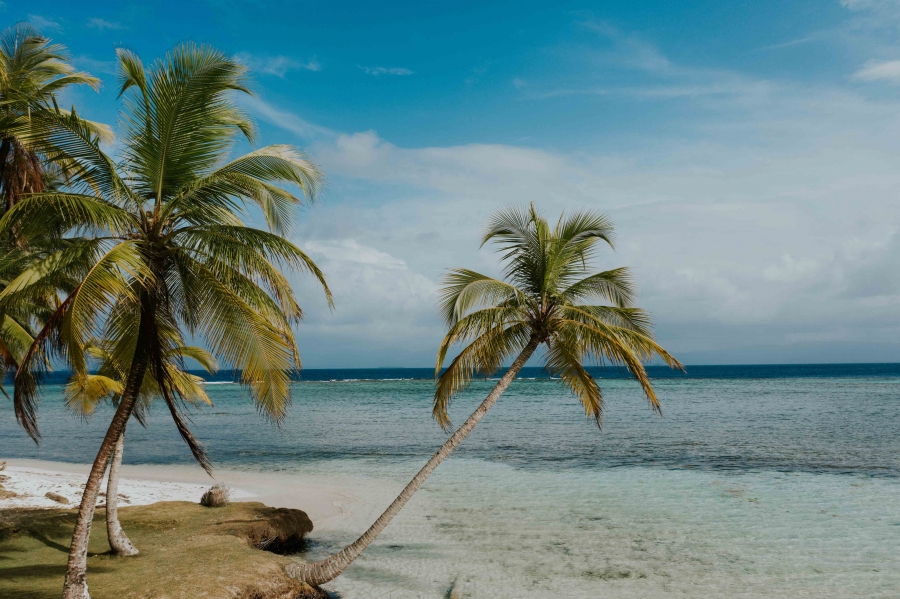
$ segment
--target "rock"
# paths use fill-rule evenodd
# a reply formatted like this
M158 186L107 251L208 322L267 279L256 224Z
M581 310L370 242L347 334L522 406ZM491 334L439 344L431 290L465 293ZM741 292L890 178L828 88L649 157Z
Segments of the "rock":
M246 530L245 535L250 544L256 548L278 554L287 555L297 553L305 549L305 536L313 530L313 524L306 513L300 510L285 508L277 508L265 520L251 524Z
M55 502L63 504L67 504L70 503L67 498L59 494L52 492L47 492L45 495L46 498L50 499Z
M223 507L228 505L230 497L230 491L224 484L216 484L204 493L200 501L200 505L206 507Z
M0 463L0 471L1 471L5 470L7 466L7 462L5 461L1 462Z

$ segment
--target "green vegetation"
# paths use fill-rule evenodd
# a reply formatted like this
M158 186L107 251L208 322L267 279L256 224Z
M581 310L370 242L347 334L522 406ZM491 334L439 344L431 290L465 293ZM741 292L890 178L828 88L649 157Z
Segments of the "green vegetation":
M277 510L258 503L237 503L221 508L211 509L184 502L167 502L152 505L122 508L119 516L143 551L138 557L122 558L110 554L103 533L92 534L88 562L91 573L90 590L95 599L135 599L172 597L222 599L296 599L300 597L320 597L318 593L285 575L283 567L293 559L256 548L260 531L272 537L272 528L286 537L301 537L313 529L305 513L295 510ZM0 516L0 597L27 599L58 599L65 571L69 542L77 513L69 510L5 510Z
M314 564L295 564L288 567L291 576L317 586L334 579L375 539L436 468L464 440L512 382L517 374L542 344L546 347L541 361L580 399L587 415L601 426L603 401L599 386L583 366L585 360L622 365L639 381L653 409L659 411L659 403L642 364L657 355L673 368L682 368L681 364L653 340L649 316L643 310L633 307L634 292L627 269L623 268L594 273L591 264L600 241L612 247L613 226L605 216L588 211L561 216L554 228L531 206L528 210L510 209L497 213L489 223L481 244L495 242L505 264L503 281L465 269L453 269L446 275L441 295L441 312L449 330L441 344L436 364L437 389L434 397L433 416L445 429L451 425L446 411L452 397L469 383L474 375L495 373L508 358L516 358L481 405L420 470L392 504L360 538L340 552ZM450 347L458 342L467 344L442 375L442 368Z
M149 388L164 401L181 435L203 468L211 468L202 445L193 437L182 414L182 405L192 400L184 379L185 336L202 339L214 357L240 372L261 413L278 423L290 405L289 372L301 366L292 328L303 316L282 267L309 272L321 283L330 304L331 296L322 273L304 252L286 239L303 200L282 186L295 185L310 202L324 183L319 169L294 147L274 144L231 159L232 148L241 139L254 142L254 124L232 101L236 93L248 93L245 67L212 48L184 43L147 69L133 52L118 50L123 111L118 157L105 155L96 126L49 106L26 132L42 151L31 155L66 174L60 185L26 187L0 218L0 239L10 239L17 267L0 293L0 312L10 313L39 301L44 313L28 321L36 331L22 354L6 361L16 371L13 400L18 422L37 441L36 399L42 373L52 357L66 362L78 383L114 397L117 409L95 460L83 494L70 552L64 594L69 599L87 599L87 546L101 479L131 416L141 417L141 395ZM88 379L88 349L99 338L112 377ZM267 229L248 226L241 219L259 215ZM37 72L57 69L59 58L47 58ZM52 49L43 38L32 36L34 48ZM12 52L22 46L16 29ZM53 83L44 86L51 101ZM5 66L0 76L8 77L12 71Z
M96 90L99 80L85 73L76 71L69 62L63 46L51 43L26 24L20 24L0 32L0 215L4 214L29 194L52 190L77 180L77 167L66 154L65 145L71 140L66 127L73 124L105 140L111 140L110 128L81 119L74 110L64 111L57 106L55 94L73 85L88 85ZM4 376L9 369L16 370L38 331L50 316L56 301L55 290L30 295L0 306L0 376ZM29 266L46 258L60 243L58 232L49 227L27 237L17 229L6 230L0 240L0 290ZM21 419L27 419L27 414L16 414Z
M73 111L61 111L56 104L56 94L72 85L87 85L95 89L99 86L99 79L75 70L69 62L64 47L50 42L27 24L19 24L4 31L0 36L0 194L3 200L3 211L8 210L27 194L40 192L59 183L71 181L78 166L69 160L65 148L66 136L61 123L73 120L108 139L112 135L107 127L79 119Z

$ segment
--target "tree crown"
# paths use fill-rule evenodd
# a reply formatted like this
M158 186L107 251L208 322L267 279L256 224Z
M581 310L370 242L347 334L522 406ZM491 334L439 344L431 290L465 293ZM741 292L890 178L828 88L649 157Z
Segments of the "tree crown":
M633 306L635 292L631 276L625 267L595 273L591 264L602 244L613 247L613 225L606 216L587 210L561 216L554 227L532 205L525 209L509 208L496 213L489 222L481 244L494 243L504 265L502 281L467 269L450 269L443 279L438 308L448 328L438 353L436 369L437 386L432 414L445 429L450 426L447 410L452 397L467 386L475 374L490 374L499 369L506 359L520 353L532 339L545 346L543 361L548 370L559 377L583 403L586 412L599 426L602 421L603 399L600 387L583 366L584 361L623 366L639 381L653 409L659 411L659 404L643 365L657 355L672 367L681 368L681 364L653 340L650 318L646 312ZM467 344L444 372L440 373L450 348L457 343Z

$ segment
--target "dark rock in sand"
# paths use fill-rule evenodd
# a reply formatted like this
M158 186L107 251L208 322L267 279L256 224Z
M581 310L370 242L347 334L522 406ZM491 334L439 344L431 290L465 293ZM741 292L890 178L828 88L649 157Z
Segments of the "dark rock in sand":
M200 501L200 505L206 507L223 507L228 505L230 498L230 492L228 488L221 484L215 485L205 492Z
M46 492L45 497L54 501L61 504L66 504L70 503L67 498L59 494L52 492Z
M274 515L270 514L266 520L251 524L245 531L245 535L250 544L259 549L283 555L297 553L305 549L305 538L313 529L313 524L305 512L295 509L277 508Z

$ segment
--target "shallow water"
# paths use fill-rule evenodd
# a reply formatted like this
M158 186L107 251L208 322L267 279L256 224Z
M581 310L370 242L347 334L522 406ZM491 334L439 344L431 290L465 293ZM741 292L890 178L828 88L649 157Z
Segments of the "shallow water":
M822 374L659 379L656 383L665 417L654 416L632 381L603 379L608 411L602 432L584 418L580 405L553 380L518 380L454 456L441 466L379 540L330 588L346 598L443 597L454 582L466 598L536 597L900 597L900 417L900 377L891 369L845 370L835 367ZM239 385L209 386L216 407L194 414L195 432L205 441L215 462L229 468L295 471L351 488L365 501L350 516L316 532L311 557L323 555L362 532L446 437L430 418L431 382L419 380L304 382L294 384L294 405L281 431L261 422ZM59 387L48 386L40 410L44 442L38 449L16 428L8 401L0 404L0 456L80 461L96 450L109 409L83 425L60 408ZM158 405L146 430L130 427L127 463L190 463L190 456ZM481 380L452 406L454 419L460 423L492 384Z

